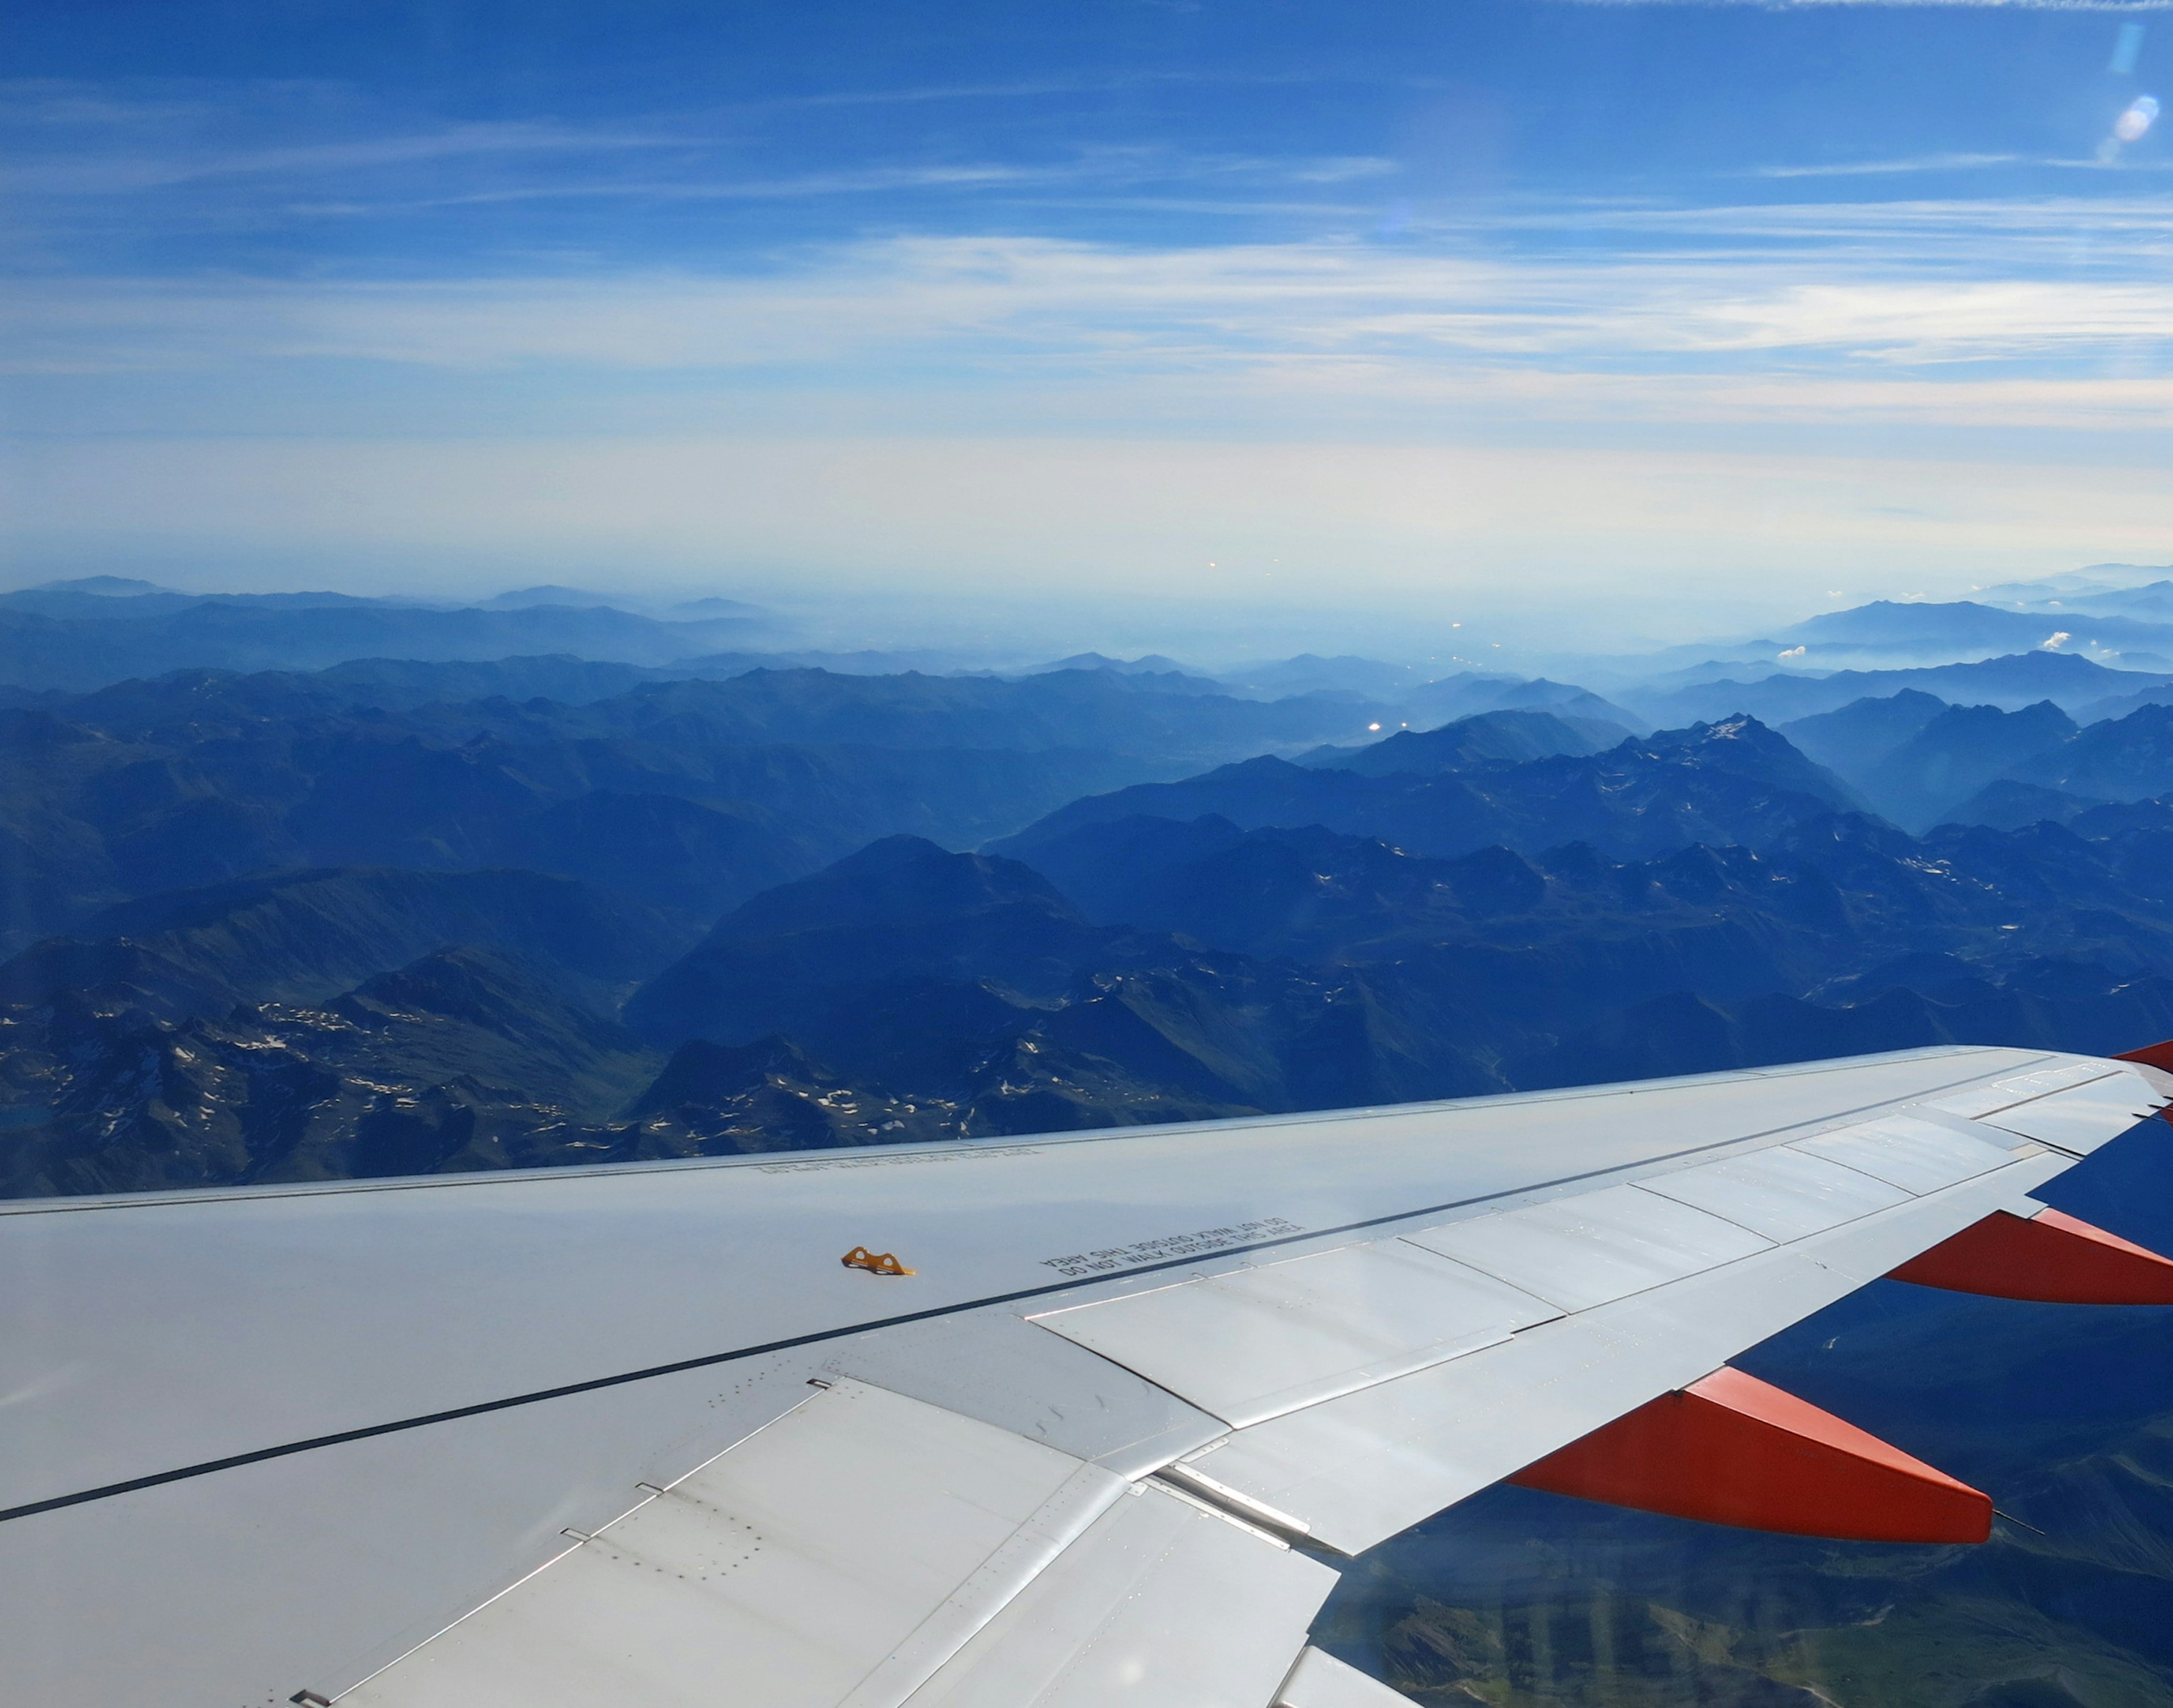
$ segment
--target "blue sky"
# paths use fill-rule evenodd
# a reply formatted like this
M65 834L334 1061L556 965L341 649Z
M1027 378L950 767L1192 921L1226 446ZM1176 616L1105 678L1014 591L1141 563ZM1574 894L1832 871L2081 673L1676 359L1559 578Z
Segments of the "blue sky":
M2173 154L2154 117L2173 19L2154 8L1573 3L580 5L87 3L0 24L8 338L4 401L11 579L111 568L187 582L471 590L548 577L822 601L887 634L909 614L1022 601L1119 644L1236 611L1265 630L1475 623L1602 641L1774 620L1843 598L1956 590L2089 560L2172 558Z

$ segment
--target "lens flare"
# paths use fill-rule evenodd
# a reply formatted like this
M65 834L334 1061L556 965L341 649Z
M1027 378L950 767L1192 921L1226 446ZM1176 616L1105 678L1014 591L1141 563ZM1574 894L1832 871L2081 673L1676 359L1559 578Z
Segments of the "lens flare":
M2138 141L2149 132L2160 114L2160 104L2157 99L2149 95L2138 96L2120 116L2114 124L2114 135L2124 144Z

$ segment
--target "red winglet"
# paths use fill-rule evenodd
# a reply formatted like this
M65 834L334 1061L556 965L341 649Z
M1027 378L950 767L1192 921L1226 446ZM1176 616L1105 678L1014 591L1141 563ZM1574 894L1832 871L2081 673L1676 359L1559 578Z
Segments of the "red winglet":
M2173 1305L2173 1261L2056 1210L2046 1209L2027 1219L1998 1210L1890 1272L1890 1278L1944 1290L2041 1302L2114 1305Z
M1723 1368L1683 1391L1665 1394L1508 1478L1514 1484L1599 1501L1724 1525L1838 1539L1921 1543L1979 1543L1989 1536L1992 1509L1989 1497L1803 1400L1732 1368Z
M2131 1051L2117 1053L2110 1059L2135 1062L2169 1072L2173 1072L2173 1038Z

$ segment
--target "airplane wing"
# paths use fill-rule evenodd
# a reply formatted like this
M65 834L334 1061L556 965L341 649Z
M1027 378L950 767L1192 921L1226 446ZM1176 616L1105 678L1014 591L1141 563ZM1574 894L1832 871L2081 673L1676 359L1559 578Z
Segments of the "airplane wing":
M1190 1126L664 1164L0 1205L7 1327L0 1353L0 1670L22 1703L565 1708L747 1704L752 1708L1378 1708L1402 1699L1305 1643L1340 1562L1506 1477L1632 1501L1666 1499L1668 1441L1694 1428L1788 1430L1966 1528L1981 1495L1725 1366L1733 1355L1912 1259L1932 1281L2036 1296L2099 1297L2096 1264L2160 1261L2041 1215L2031 1190L2173 1101L2173 1076L2142 1063L1992 1048L1954 1048L1571 1091ZM1592 1483L1590 1442L1640 1430L1631 1489ZM1822 1510L1778 1527L1872 1535L1906 1505L1874 1493L1856 1531ZM1710 1502L1716 1472L1673 1508L1729 1522L1776 1522Z

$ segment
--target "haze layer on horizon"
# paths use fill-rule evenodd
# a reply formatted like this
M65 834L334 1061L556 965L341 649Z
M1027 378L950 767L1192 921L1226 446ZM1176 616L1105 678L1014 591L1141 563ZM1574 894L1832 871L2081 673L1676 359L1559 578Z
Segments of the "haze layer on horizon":
M2173 23L2150 6L1301 4L592 5L96 0L77 8L21 8L4 30L10 348L6 358L8 579L105 570L189 584L462 593L543 579L815 600L1237 609L1420 627L1484 618L1585 644L1752 625L1890 593L1938 595L2090 561L2163 562L2173 541L2172 180L2154 95Z

